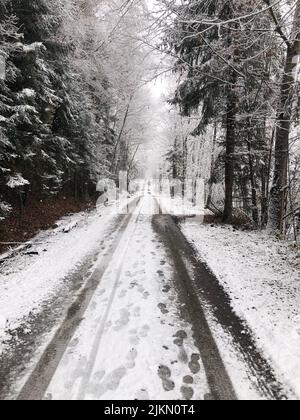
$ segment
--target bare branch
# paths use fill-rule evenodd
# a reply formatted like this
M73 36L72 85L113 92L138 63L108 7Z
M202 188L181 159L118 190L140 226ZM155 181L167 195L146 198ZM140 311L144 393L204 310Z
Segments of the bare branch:
M277 17L274 9L274 5L272 5L270 4L270 0L263 0L265 4L269 6L269 12L274 22L275 26L275 30L280 36L289 49L290 45L291 47L291 44L288 38L285 34L281 26Z

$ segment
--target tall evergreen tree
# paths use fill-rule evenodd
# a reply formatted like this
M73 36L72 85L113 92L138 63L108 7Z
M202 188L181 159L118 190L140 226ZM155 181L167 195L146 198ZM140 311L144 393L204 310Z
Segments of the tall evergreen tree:
M217 1L213 2L188 0L175 8L175 16L173 26L169 26L166 31L165 50L178 57L175 70L181 74L181 83L177 89L173 103L179 105L183 115L189 115L193 112L201 112L200 122L194 133L196 135L202 132L212 123L222 123L225 133L224 156L225 200L223 220L230 221L232 214L234 193L238 184L235 176L237 168L244 163L240 161L240 147L244 147L247 155L251 173L249 177L252 184L251 190L254 220L258 223L256 188L254 180L252 154L256 132L249 127L244 131L248 119L248 125L252 125L256 110L260 108L266 94L269 74L266 75L266 65L264 60L266 56L263 52L267 44L268 33L265 29L269 26L268 19L263 15L256 19L251 19L251 12L264 6L256 0L247 2ZM261 29L262 33L259 38L256 34Z
M18 29L17 20L11 12L8 0L1 0L0 3L0 220L7 216L11 208L9 204L4 200L9 198L7 195L8 188L7 183L13 171L14 158L16 155L16 149L14 139L11 135L14 127L13 120L16 116L18 112L16 105L16 96L9 86L14 81L18 74L18 70L13 63L12 58L22 46L21 42L22 36Z
M57 82L59 75L56 71L55 64L58 58L54 56L61 53L59 42L55 42L55 37L61 24L62 12L63 8L62 3L56 0L38 0L34 1L14 0L11 4L11 8L18 20L18 24L22 28L24 37L24 46L12 60L18 69L18 75L10 86L17 96L18 106L18 113L14 121L14 134L17 156L15 162L16 170L22 173L30 183L30 187L33 193L51 193L61 183L60 170L56 158L59 157L57 141L52 132L53 118L55 111L61 104Z

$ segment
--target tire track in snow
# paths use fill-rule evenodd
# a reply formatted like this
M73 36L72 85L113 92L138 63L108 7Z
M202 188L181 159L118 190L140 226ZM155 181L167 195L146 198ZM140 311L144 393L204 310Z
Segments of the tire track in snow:
M122 239L124 233L132 218L132 214L126 214L120 224L119 231L114 241L105 255L101 258L86 285L76 300L71 306L63 323L56 333L54 337L47 347L45 351L17 397L17 400L39 400L43 399L45 393L65 351L71 341L75 331L80 324L82 320L84 313L88 306L96 290L100 283L102 278L110 263L112 257L119 245Z
M125 251L121 245L102 280L101 284L85 314L85 318L73 336L74 345L70 344L63 357L47 390L45 397L52 400L83 400L148 398L155 400L164 399L177 400L202 399L210 392L198 350L194 344L191 325L179 317L179 310L181 302L177 297L176 288L172 279L174 261L165 250L163 243L152 229L152 210L149 215L149 208L154 201L145 197L143 201L144 213L137 219L137 227L130 236L130 247ZM126 258L122 263L122 273L118 285L118 291L110 304L112 291L123 251L126 252ZM159 308L159 302L164 302L168 308L168 315L163 315ZM108 318L103 333L99 333L104 318ZM173 343L182 336L182 346ZM172 286L165 290L167 283ZM192 362L197 358L197 364ZM127 294L121 293L126 289Z
M195 250L182 233L171 216L161 216L156 218L154 225L156 230L165 238L165 243L172 251L178 272L181 276L177 276L182 285L182 289L188 300L197 309L194 315L196 322L195 334L198 342L202 349L202 358L207 370L207 376L212 388L216 390L216 395L222 396L222 388L218 391L219 386L222 382L223 368L218 364L222 360L220 354L215 353L217 364L211 363L209 351L205 343L208 331L211 336L210 328L206 320L205 313L200 313L199 308L203 302L209 305L219 325L232 337L237 350L244 359L254 379L249 378L260 394L265 398L273 400L284 400L288 399L287 393L292 393L281 381L273 368L257 347L251 331L239 317L232 310L229 297L209 268L200 261ZM203 321L207 326L203 330Z
M97 332L96 336L94 340L89 359L85 373L84 378L80 386L77 396L77 400L84 400L85 394L88 384L89 379L92 373L97 355L97 352L102 340L103 334L107 320L108 320L112 304L116 295L123 267L124 260L125 260L127 251L130 244L131 237L132 237L137 226L136 222L139 216L139 213L136 215L133 214L130 218L128 223L126 227L125 237L122 237L117 246L114 252L119 257L119 261L116 274L110 295L104 315L100 326ZM105 274L103 273L101 277ZM122 251L119 253L118 251Z
M191 281L189 273L183 261L181 251L182 245L173 233L174 227L177 229L171 216L160 216L153 217L153 227L163 240L166 248L169 248L172 254L174 263L174 274L179 293L186 309L182 309L182 315L190 319L193 327L195 343L199 349L206 373L207 380L211 390L211 395L214 400L238 400L230 379L207 321L203 310L196 296L191 289ZM194 358L189 364L192 372L198 361Z

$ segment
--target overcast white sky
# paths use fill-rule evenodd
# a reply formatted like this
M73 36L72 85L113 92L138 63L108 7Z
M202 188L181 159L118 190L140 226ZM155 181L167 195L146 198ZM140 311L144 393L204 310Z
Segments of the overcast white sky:
M155 8L156 0L146 0L149 8L152 10Z
M170 147L169 128L169 122L168 122L170 110L170 107L165 100L170 97L174 81L171 74L167 73L160 76L149 84L149 87L152 93L153 99L151 106L153 110L153 135L151 139L148 139L147 145L145 145L148 150L147 157L148 169L155 172L161 161L163 156L166 154ZM157 0L146 0L150 10L155 10ZM164 67L167 68L167 64L163 59L161 67L157 72L159 73L164 71ZM158 56L158 62L161 57ZM153 53L157 55L160 53Z

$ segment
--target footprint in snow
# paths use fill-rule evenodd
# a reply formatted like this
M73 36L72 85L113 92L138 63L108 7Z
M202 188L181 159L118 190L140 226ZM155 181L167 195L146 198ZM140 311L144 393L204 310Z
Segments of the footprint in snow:
M175 341L174 339L174 344L181 345L182 345L185 339L187 339L188 335L187 334L184 330L180 330L178 331L177 331L175 335L173 337L177 339Z
M174 335L175 338L173 342L174 342L175 346L176 344L179 348L179 356L178 354L179 361L185 364L189 363L188 362L188 356L184 347L184 340L187 339L187 334L185 331L181 330Z
M167 305L162 303L160 303L159 302L158 307L162 313L164 315L169 313L168 308L167 310Z
M116 322L116 324L114 328L115 331L119 331L120 330L129 323L130 315L129 311L126 309L121 309L120 312L120 317Z
M193 354L191 357L191 362L190 360L189 367L190 369L193 374L197 374L201 369L200 362L199 364L200 356L199 354Z
M149 298L150 294L148 291L145 291L143 294L143 299L147 300Z
M141 338L146 338L148 335L150 330L150 326L146 324L141 328L140 335Z
M134 348L132 348L128 354L127 356L127 360L126 367L129 369L133 369L135 366L135 361L138 355L137 350Z
M190 400L192 399L194 395L194 391L193 388L192 388L188 386L182 386L181 388L181 392L184 399L186 400Z
M184 384L190 385L194 383L194 380L192 376L188 375L184 377L183 380Z
M169 391L173 390L175 388L175 384L174 381L171 380L171 371L167 366L163 365L160 365L158 369L158 375L162 381L162 383L164 390L168 392Z
M169 293L171 289L171 286L169 285L165 285L162 290L163 293Z
M125 377L127 370L124 366L122 366L114 370L105 377L99 385L99 382L91 383L89 386L89 392L98 399L108 391L116 391L118 388L123 377Z
M140 340L140 336L139 338L137 329L133 329L129 331L130 336L129 339L130 344L135 346L139 344Z

